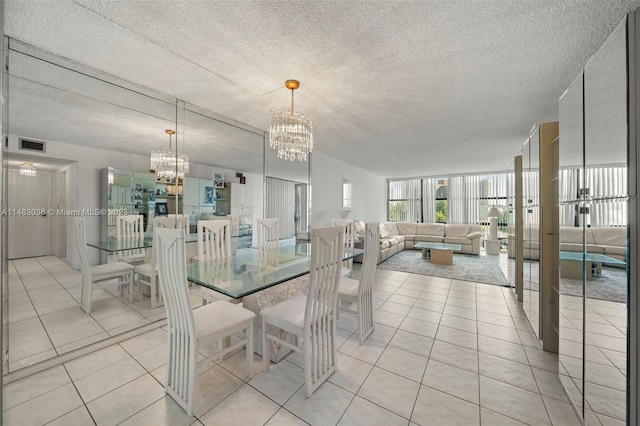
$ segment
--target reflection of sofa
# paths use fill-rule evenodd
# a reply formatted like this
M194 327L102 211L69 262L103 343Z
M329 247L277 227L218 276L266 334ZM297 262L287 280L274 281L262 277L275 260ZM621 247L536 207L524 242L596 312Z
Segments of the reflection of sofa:
M586 240L586 248L588 253L599 253L619 260L626 261L627 234L627 227L593 227L584 229L584 233ZM560 251L582 252L583 228L562 226L560 229ZM536 225L531 228L531 237L526 231L523 235L524 259L539 260L539 229ZM508 257L515 257L515 237L512 226L510 227L508 238Z
M434 242L454 244L461 244L461 249L455 253L480 254L480 238L482 234L480 225L449 224L431 223L395 222L385 222L380 224L379 232L380 244L380 252L379 263L396 253L405 249L412 249L415 244L419 242Z

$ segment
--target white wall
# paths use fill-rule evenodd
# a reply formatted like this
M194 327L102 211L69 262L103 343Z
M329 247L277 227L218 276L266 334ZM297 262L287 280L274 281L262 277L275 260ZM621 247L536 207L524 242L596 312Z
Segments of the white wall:
M340 217L338 210L342 208L342 178L352 179L353 190L352 211L347 218L364 220L365 222L386 221L386 178L374 174L318 152L313 152L312 157L311 173L312 193L312 228L332 225L332 219Z
M68 160L76 162L68 167L67 179L69 184L67 190L69 195L67 209L96 209L101 207L101 170L107 167L112 167L120 169L144 171L149 169L150 163L150 157L145 155L139 155L99 149L53 141L47 141L45 153L19 150L18 136L10 134L8 151L35 156ZM191 162L189 176L194 177L211 179L213 170L224 172L225 182L239 182L234 170L198 164ZM254 185L254 220L262 217L263 177L259 175L244 173L246 184ZM67 259L74 266L79 266L73 235L72 217L68 217L67 222ZM86 221L86 240L96 242L100 240L100 216L87 216ZM98 254L94 250L90 250L90 255L94 263L98 263Z

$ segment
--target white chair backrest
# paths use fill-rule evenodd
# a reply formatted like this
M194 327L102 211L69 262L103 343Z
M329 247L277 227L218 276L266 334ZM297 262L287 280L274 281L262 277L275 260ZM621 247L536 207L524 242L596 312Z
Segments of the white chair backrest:
M197 244L198 250L198 258L200 262L226 259L232 257L231 244L231 225L229 220L211 220L209 221L198 221L197 226L198 240Z
M231 237L238 237L239 235L240 219L239 215L231 215L227 217L229 217L231 222Z
M185 240L189 237L190 233L190 228L189 215L178 214L177 216L178 222L178 228L176 229L184 229L185 233ZM176 216L175 214L169 214L165 217L172 220L173 222L172 227L175 228L175 224Z
M153 223L154 227L158 227L170 229L182 229L185 231L185 240L189 235L189 215L178 215L177 222L178 220L178 227L176 228L176 219L175 214L171 214L166 216L161 217L157 217L153 219Z
M344 227L331 227L311 229L311 263L309 285L306 306L304 323L306 332L310 330L313 335L311 340L304 340L311 343L323 333L330 335L336 331L331 332L327 327L335 327L337 304L337 299L344 248ZM330 325L323 318L327 318L327 313L332 320ZM321 365L313 367L323 369ZM326 356L332 352L328 350ZM329 364L334 365L331 361Z
M359 293L366 291L372 291L373 286L375 279L376 266L378 261L380 248L378 235L379 223L367 223L365 231L365 248L359 284Z
M117 216L117 240L128 239L137 239L135 238L144 239L143 224L143 215L128 215L124 216Z
M74 229L76 248L80 258L82 281L81 306L89 306L92 295L92 275L91 266L88 259L88 255L86 246L85 225L85 218L74 218L73 222L74 224Z
M182 349L175 351L175 356L169 359L171 365L167 365L167 386L172 388L183 401L193 401L193 386L188 386L188 381L195 377L195 371L187 371L195 368L196 352L197 345L195 324L189 296L186 273L186 260L184 230L180 229L173 229L159 228L154 233L154 245L153 249L156 253L158 272L158 281L164 300L167 315L169 344ZM179 370L182 374L175 374Z
M354 248L355 242L355 228L354 221L349 219L333 219L332 224L334 226L341 226L345 228L344 240L345 252L352 252ZM343 262L343 265L351 270L353 267L353 257Z
M269 265L272 266L277 266L278 262L280 249L279 240L279 222L278 218L266 218L257 220L257 239L259 264L263 266Z
M86 247L85 226L85 218L74 218L73 223L74 221L75 238L76 248L80 258L81 269L83 273L90 270L90 265L88 259L88 255Z

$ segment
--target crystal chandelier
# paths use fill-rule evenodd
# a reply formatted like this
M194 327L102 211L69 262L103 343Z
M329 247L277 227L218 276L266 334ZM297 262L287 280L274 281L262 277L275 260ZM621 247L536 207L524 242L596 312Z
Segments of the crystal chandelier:
M20 174L26 176L36 176L36 169L31 162L23 162L20 167Z
M151 166L150 170L155 171L157 179L162 179L173 180L177 177L182 178L189 173L189 162L188 155L175 153L171 151L172 137L176 132L170 129L164 130L169 136L169 151L153 151L151 154Z
M270 113L270 123L269 138L271 147L277 150L278 158L282 158L293 161L306 161L313 148L312 123L310 119L294 112L294 90L299 89L300 83L296 80L286 80L285 87L291 90L291 111L288 113L279 111Z

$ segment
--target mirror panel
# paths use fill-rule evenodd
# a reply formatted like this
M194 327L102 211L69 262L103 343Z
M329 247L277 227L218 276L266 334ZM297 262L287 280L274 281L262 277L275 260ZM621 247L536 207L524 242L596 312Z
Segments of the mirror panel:
M583 229L580 224L579 215L580 208L585 206L583 197L577 193L581 187L584 174L583 159L583 73L579 74L559 100L559 171L558 194L559 206L560 250L581 253L584 247ZM581 270L577 278L568 270L572 264L561 259L559 317L559 370L563 384L568 396L583 417L583 394L582 369L583 359L582 346L584 342L582 323L584 308L584 292Z
M531 143L530 139L523 145L522 152L522 166L523 184L522 193L523 225L523 309L529 318L531 310L531 289L532 285L531 272L531 263L530 261L532 249L531 238L531 220L533 212L530 206L532 202L530 195L532 188L532 181L530 169L531 163L530 147Z
M594 262L587 265L583 279L585 287L585 322L583 326L585 338L584 383L585 406L600 414L622 421L626 420L627 303L628 299L627 247L628 203L627 174L627 71L626 18L618 26L599 50L589 61L584 69L585 169L586 206L588 210L583 214L587 253L604 252L604 262Z
M207 216L233 214L233 200L240 199L242 208L249 212L239 227L245 245L251 245L253 221L262 216L264 132L133 84L79 65L13 40L13 48L9 52L9 147L7 155L17 161L32 161L41 174L51 173L52 188L51 207L63 206L68 212L50 216L52 228L67 230L53 233L51 248L42 258L14 259L9 262L9 310L22 313L7 316L9 333L15 338L9 341L9 368L4 372L11 372L154 322L165 317L164 305L151 309L148 294L129 302L127 291L121 296L116 285L93 286L92 314L86 314L79 306L81 284L78 258L73 235L73 218L84 214L82 209L123 209L129 214L141 214L145 220L145 236L151 237L157 206L166 201L167 214L190 214L190 230L195 238L195 223L203 214ZM190 160L190 174L178 185L157 181L154 173L149 172L151 150L169 150L169 141L164 129L177 129L171 149L186 153ZM87 243L95 243L115 237L115 215L85 215ZM40 329L41 341L20 343L22 328L31 323ZM23 151L19 149L20 138L46 143L44 152ZM92 264L111 261L113 257L88 246L87 250ZM28 280L32 270L47 276L48 286L32 285ZM234 197L233 185L255 188L253 192L242 191L246 196ZM200 289L193 286L192 306L200 306ZM190 253L197 254L196 244L191 244ZM223 179L214 180L214 172Z

